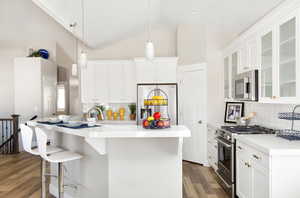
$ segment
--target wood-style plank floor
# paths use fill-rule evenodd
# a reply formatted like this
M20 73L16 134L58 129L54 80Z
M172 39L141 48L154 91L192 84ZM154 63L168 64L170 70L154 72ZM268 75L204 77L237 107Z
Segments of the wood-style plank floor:
M40 177L40 161L38 157L33 156L26 153L21 153L17 155L0 155L0 198L40 198L40 188L41 184ZM187 162L183 162L183 198L228 198L223 190L216 181L215 175L212 169L198 165ZM54 197L48 194L47 198L52 198Z

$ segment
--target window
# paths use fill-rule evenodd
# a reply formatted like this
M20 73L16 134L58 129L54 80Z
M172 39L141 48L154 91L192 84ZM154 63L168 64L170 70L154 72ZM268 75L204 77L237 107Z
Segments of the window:
M66 112L66 89L64 84L59 84L57 87L57 112Z

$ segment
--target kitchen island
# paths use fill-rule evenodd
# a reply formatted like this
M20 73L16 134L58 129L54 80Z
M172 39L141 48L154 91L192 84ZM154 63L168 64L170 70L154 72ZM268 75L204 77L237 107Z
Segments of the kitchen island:
M100 127L84 129L72 129L60 127L53 125L40 124L36 122L29 122L28 125L33 127L38 126L43 127L49 132L49 136L53 144L84 155L83 159L65 164L66 170L65 179L67 183L77 184L78 189L66 187L65 198L142 198L182 198L182 150L183 138L190 137L190 131L184 126L173 126L169 129L157 130L146 130L139 126L129 125L101 125ZM50 185L50 193L57 196L57 181L52 177ZM51 174L57 174L57 169L55 164L51 164Z

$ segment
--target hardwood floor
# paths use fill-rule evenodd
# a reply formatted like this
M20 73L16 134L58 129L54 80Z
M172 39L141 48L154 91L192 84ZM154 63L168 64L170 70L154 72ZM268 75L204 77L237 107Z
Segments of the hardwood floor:
M17 155L0 155L0 198L40 198L40 160L38 157L30 155L26 153L22 153ZM216 181L214 171L210 168L204 167L187 162L183 162L183 198L228 198L223 190ZM52 198L54 197L48 194L48 198Z
M214 172L212 168L205 167L195 164L183 161L183 198L229 198L225 192L217 182L215 173Z

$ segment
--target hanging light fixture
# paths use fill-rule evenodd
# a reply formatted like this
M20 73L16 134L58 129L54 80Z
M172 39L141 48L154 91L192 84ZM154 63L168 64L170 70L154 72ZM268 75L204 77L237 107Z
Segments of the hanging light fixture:
M78 61L78 40L74 35L74 42L75 40L74 47L75 45L74 50L74 63L72 64L71 73L72 76L77 76L78 74L78 63L77 65ZM75 34L75 29L77 25L77 23L75 22L71 24L70 23L70 27L72 30L73 34Z
M83 41L85 41L85 19L84 4L84 0L81 0L82 16L82 33ZM79 63L81 67L86 67L87 65L87 53L82 49L81 51ZM84 46L83 47L84 49Z
M150 0L148 0L148 25L147 29L148 35L148 39L145 46L145 57L149 60L153 60L155 55L155 51L153 42L151 40L151 7Z

